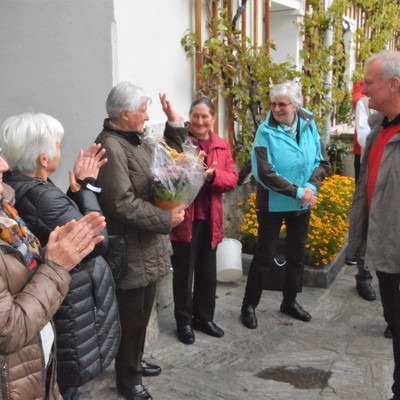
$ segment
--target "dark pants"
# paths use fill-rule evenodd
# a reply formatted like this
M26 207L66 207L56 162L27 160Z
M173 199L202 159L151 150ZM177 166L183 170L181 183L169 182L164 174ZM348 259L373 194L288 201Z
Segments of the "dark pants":
M357 284L368 283L370 284L372 280L372 277L368 268L365 264L364 260L358 258L357 262L357 266L358 272L356 276L356 282ZM355 182L357 183L358 177L359 179L361 160L361 156L359 155L354 154L354 168Z
M78 398L79 397L78 390L80 388L76 387L61 387L60 385L59 389L62 396L63 400L74 400Z
M354 172L355 178L355 182L357 183L358 178L359 178L361 162L361 156L359 155L354 154L354 168L355 174Z
M367 283L370 284L372 280L372 277L368 268L365 264L364 260L362 259L357 259L357 266L358 272L355 277L356 277L356 283L359 284Z
M296 297L298 292L302 290L305 250L308 234L310 215L309 211L303 212L258 212L257 215L259 226L257 248L250 267L243 302L243 306L251 305L255 308L259 303L261 297L263 286L263 269L274 262L279 241L280 230L283 222L285 222L286 228L286 274L283 291L283 298L289 301L293 301Z
M173 267L173 280L174 314L175 318L178 325L191 325L192 317L204 321L212 321L214 316L215 307L216 279L216 249L211 249L211 242L210 221L195 221L193 225L192 240L190 244L185 244L176 242L172 242L174 253L171 259Z
M116 378L117 387L130 387L134 385L142 383L142 375L141 362L144 350L146 331L154 301L156 292L156 283L152 282L148 286L141 288L126 290L117 290L116 294L119 310L121 329L121 340L118 352L115 360Z
M392 391L396 396L400 396L400 292L399 288L400 280L400 274L390 274L378 271L376 272L378 279L382 305L383 307L384 317L392 333L392 337L394 360L394 371L393 375L394 383L392 387Z

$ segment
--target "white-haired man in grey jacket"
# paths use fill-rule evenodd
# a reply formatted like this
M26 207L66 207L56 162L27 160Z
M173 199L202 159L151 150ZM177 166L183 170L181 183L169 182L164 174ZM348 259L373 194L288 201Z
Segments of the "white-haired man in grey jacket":
M400 247L398 243L400 235L400 214L399 210L400 196L400 52L385 50L369 58L366 63L366 71L364 79L363 93L369 97L368 107L379 111L370 118L371 132L367 139L365 153L363 160L351 211L348 250L347 255L352 258L362 257L377 274L384 316L392 333L394 360L394 382L392 388L394 396L391 400L400 400Z

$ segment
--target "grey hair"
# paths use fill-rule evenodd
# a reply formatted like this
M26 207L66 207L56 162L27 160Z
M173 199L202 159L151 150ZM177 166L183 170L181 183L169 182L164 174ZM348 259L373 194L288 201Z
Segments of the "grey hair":
M215 111L215 107L212 101L207 97L200 97L202 98L195 99L191 104L189 111L189 115L191 115L193 111L194 107L198 106L196 105L204 104L209 110L210 113L214 118L216 113Z
M276 85L272 88L270 92L270 96L271 102L278 98L283 97L288 97L295 108L301 107L303 103L303 99L302 95L301 88L297 83L293 82L287 82Z
M118 120L120 117L120 113L124 111L133 112L139 109L141 105L145 102L151 102L151 98L147 95L141 87L135 85L127 81L123 81L125 82L121 82L112 88L108 96L106 103L106 110L108 115L110 119L114 120Z
M391 50L383 50L378 53L374 55L367 59L365 66L367 67L371 64L376 61L380 61L380 67L381 75L382 79L387 80L391 79L393 77L400 77L400 52Z
M35 113L29 112L8 118L2 125L0 129L0 145L3 155L9 166L10 171L22 173L29 172L35 172L37 169L37 159L42 152L51 161L56 155L57 149L56 144L61 142L64 135L64 129L60 122L52 116L42 113Z

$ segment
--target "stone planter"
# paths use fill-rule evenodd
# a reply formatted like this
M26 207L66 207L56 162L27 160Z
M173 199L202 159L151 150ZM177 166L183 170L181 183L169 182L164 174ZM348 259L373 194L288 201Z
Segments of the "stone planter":
M345 261L345 248L343 248L337 255L336 259L330 264L324 267L317 268L308 266L306 265L304 269L303 284L304 287L327 288L329 287L343 266ZM253 255L251 254L242 253L242 263L243 273L247 275Z

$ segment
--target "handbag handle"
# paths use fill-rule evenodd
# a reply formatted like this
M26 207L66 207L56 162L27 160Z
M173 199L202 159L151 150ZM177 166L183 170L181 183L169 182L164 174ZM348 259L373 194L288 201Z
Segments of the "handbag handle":
M277 266L282 267L286 264L286 260L284 260L284 261L280 263L281 262L278 262L276 258L274 258L274 262L275 262Z

